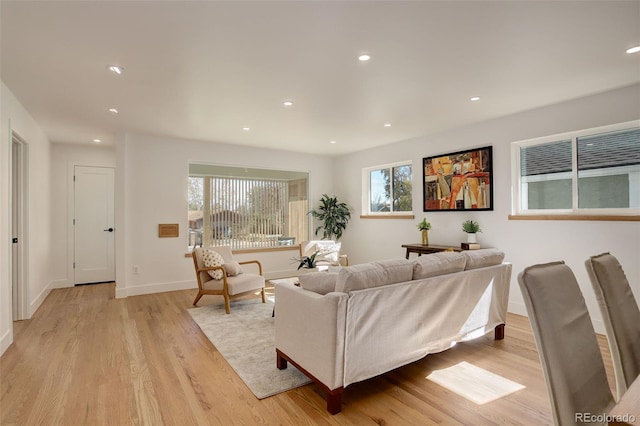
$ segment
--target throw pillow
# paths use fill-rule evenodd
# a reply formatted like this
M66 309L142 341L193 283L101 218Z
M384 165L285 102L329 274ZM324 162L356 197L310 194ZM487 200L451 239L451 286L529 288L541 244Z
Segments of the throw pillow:
M436 253L423 255L413 260L413 279L415 280L427 278L451 273L464 271L466 262L466 258L462 253L450 252L442 252L440 253Z
M301 274L298 278L300 285L303 289L324 295L331 292L335 291L335 287L338 276L338 272L315 272L311 273Z
M239 263L234 261L224 263L223 266L225 269L227 276L235 276L240 274L243 273L242 269Z
M206 268L210 267L219 266L223 266L224 262L223 258L220 254L213 250L208 249L204 249L202 252L202 257L203 263ZM215 270L207 271L209 275L213 278L217 280L221 280L224 276L222 269L217 269Z
M505 256L504 252L494 248L488 249L468 250L462 252L466 259L466 263L465 270L475 269L495 265L501 264Z
M338 263L340 248L341 250L341 243L335 243L332 241L325 242L321 241L316 244L316 249L318 253L316 257L316 262L321 261L325 261L331 264L336 264Z

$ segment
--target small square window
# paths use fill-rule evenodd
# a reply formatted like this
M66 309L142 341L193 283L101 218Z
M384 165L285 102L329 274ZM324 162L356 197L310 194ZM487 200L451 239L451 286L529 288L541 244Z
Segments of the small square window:
M375 214L385 215L412 213L412 166L410 162L403 162L394 164L371 167L363 170L363 214Z

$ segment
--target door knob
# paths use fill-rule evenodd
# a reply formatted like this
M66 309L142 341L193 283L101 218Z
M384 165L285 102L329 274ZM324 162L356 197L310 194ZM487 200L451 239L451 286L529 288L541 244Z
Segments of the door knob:
M107 229L104 229L105 232L113 232L114 230L114 228L111 228L111 227Z

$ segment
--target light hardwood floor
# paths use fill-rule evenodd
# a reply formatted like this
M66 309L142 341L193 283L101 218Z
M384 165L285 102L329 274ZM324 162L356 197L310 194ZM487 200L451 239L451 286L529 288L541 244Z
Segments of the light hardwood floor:
M538 357L527 318L509 313L505 340L494 342L493 333L475 341L460 344L440 354L435 354L381 376L346 387L342 413L332 416L326 413L323 393L313 384L262 400L257 400L186 313L197 291L189 290L116 299L114 283L53 290L31 320L14 323L14 343L0 359L0 425L17 425L289 425L314 424L356 425L482 425L505 424L539 425L552 423L550 407ZM456 364L465 361L525 385L525 389L485 405L477 405L424 378L432 371ZM611 384L613 375L605 337L599 337ZM205 296L199 304L223 303L220 296Z

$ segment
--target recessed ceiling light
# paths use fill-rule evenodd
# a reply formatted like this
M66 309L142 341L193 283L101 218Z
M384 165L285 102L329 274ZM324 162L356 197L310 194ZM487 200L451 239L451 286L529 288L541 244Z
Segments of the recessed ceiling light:
M289 107L293 105L293 102L291 101L284 101L283 104L284 106Z
M124 69L125 68L115 65L111 65L107 67L109 68L108 69L114 73L120 75L123 73Z
M472 97L471 96L470 101L479 101L480 99L480 97L474 96L476 97Z
M242 130L245 131L249 131L252 130L248 127L243 127Z
M626 50L626 53L630 54L635 53L636 53L640 52L640 46L635 46Z
M358 57L358 61L365 62L371 59L370 55L366 54L363 54Z
M118 110L115 108L109 108L109 110L108 111L114 114L118 114Z
M335 144L338 143L334 140L331 140L330 143L331 144Z
M93 139L93 142L96 143L101 143L101 140L99 139Z
M391 123L386 123L382 126L387 127L391 127Z

